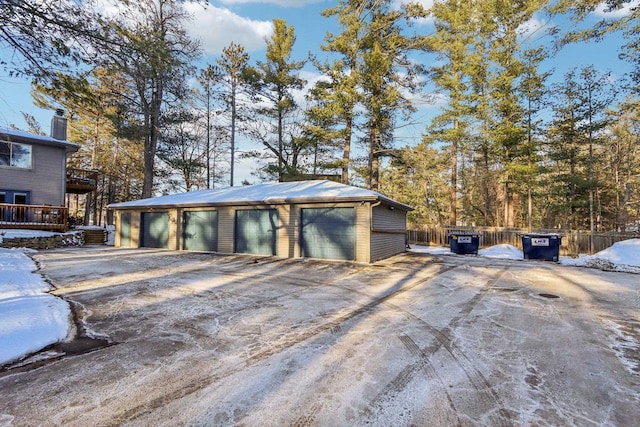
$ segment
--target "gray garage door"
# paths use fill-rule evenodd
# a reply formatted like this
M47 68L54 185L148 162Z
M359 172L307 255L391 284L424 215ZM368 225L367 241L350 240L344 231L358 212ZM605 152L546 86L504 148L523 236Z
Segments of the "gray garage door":
M131 225L131 212L125 212L121 214L120 229L120 247L130 247L131 241L130 237Z
M241 253L267 255L276 255L277 224L278 220L276 209L267 209L265 210L237 210L235 218L235 253Z
M302 208L301 213L301 255L305 257L350 260L354 260L356 239L355 231L356 215L355 208Z
M168 212L145 212L141 214L141 247L166 248L168 247L169 230L169 216Z
M185 211L183 215L183 249L197 251L218 251L218 211L207 210L209 211Z

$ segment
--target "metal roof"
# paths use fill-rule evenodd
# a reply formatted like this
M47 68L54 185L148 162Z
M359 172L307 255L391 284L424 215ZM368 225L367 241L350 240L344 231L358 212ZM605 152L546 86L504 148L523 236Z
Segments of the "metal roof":
M410 206L403 204L374 191L326 180L313 180L307 181L259 184L247 186L196 191L112 204L108 208L117 209L184 207L222 206L239 205L272 205L283 204L356 202L365 201L380 201L407 211L414 210Z

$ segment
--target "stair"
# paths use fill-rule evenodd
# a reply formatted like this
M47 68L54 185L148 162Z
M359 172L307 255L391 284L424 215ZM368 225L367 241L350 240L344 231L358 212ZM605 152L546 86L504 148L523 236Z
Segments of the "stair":
M107 233L105 229L86 229L82 231L84 231L85 235L85 245L104 245L106 241L107 237Z

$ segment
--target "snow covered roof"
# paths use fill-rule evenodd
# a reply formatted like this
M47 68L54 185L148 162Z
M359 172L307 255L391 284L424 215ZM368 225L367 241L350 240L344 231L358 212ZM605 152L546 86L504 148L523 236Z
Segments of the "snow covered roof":
M75 144L65 140L61 140L48 136L39 135L23 131L6 128L0 128L0 141L25 142L48 145L55 145L63 147L68 151L73 152L78 151L79 147Z
M407 211L414 210L410 206L403 204L374 191L325 180L303 181L279 183L267 183L248 186L196 191L113 204L109 205L110 208L119 209L126 209L160 207L187 207L204 206L277 204L298 203L323 203L365 201L381 201Z

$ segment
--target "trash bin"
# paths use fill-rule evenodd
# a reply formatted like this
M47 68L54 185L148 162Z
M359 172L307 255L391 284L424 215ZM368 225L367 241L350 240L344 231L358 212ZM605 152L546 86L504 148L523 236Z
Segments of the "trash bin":
M449 236L449 240L450 248L451 252L458 254L471 254L478 255L479 239L479 234L465 233L450 233Z
M562 236L557 234L523 234L522 236L523 254L525 259L536 259L540 260L553 261L557 262L559 259L559 250L561 243Z

